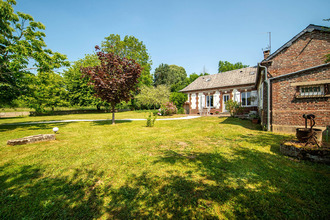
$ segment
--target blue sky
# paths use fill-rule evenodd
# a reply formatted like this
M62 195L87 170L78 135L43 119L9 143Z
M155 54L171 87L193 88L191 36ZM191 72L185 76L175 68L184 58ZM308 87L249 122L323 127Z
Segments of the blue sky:
M67 55L70 62L82 58L85 54L94 53L94 45L100 45L104 38L111 34L128 35L133 35L145 44L153 62L152 73L162 63L173 64L184 67L188 75L194 72L201 73L205 67L206 71L211 74L217 73L218 61L240 62L252 66L263 60L262 49L269 45L267 32L271 32L273 52L310 24L330 26L330 22L322 21L326 18L330 18L330 0L315 0L311 1L297 0L262 1L218 0L135 0L29 0L18 0L14 11L20 11L32 15L36 21L42 22L46 27L46 36L45 41L50 49Z

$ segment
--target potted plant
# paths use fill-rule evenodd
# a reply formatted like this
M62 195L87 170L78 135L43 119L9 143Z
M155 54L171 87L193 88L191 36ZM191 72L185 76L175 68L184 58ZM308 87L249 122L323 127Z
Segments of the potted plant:
M258 124L259 120L259 116L257 114L253 113L249 115L250 118L253 124Z

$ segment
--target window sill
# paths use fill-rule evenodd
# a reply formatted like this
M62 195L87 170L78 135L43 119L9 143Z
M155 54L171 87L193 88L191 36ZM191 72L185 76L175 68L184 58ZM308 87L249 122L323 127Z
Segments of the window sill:
M318 98L325 98L330 97L330 94L326 94L328 95L314 95L306 96L296 95L295 99L296 98L299 99L303 99Z

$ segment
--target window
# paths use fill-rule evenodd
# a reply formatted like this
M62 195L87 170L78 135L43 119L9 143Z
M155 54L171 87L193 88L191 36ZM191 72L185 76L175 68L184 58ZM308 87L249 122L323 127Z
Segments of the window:
M209 107L213 107L213 95L209 95L207 96L206 97L206 107L211 108Z
M251 92L242 92L241 95L241 102L242 106L251 106L251 100L252 102L251 97Z
M324 95L324 86L322 85L317 85L315 86L308 86L300 87L300 95L301 97L318 96Z

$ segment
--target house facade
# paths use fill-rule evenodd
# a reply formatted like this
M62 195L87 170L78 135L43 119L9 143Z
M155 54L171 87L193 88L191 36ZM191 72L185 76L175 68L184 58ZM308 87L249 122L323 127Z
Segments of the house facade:
M212 114L226 112L225 106L225 102L230 99L235 101L240 102L245 112L249 112L252 110L257 111L258 99L257 91L255 88L256 75L257 67L249 67L206 76L201 76L185 88L180 91L188 95L188 100L185 104L186 112L190 114L201 114L206 112Z
M261 120L262 125L269 130L277 132L294 132L297 127L304 127L305 123L302 114L315 114L316 127L324 129L330 124L330 104L329 100L330 94L329 90L330 80L330 63L325 63L325 55L330 53L330 33L329 28L314 25L310 25L269 56L269 51L264 51L264 60L258 64L257 70L256 87L258 91L258 100L259 98L258 110Z

